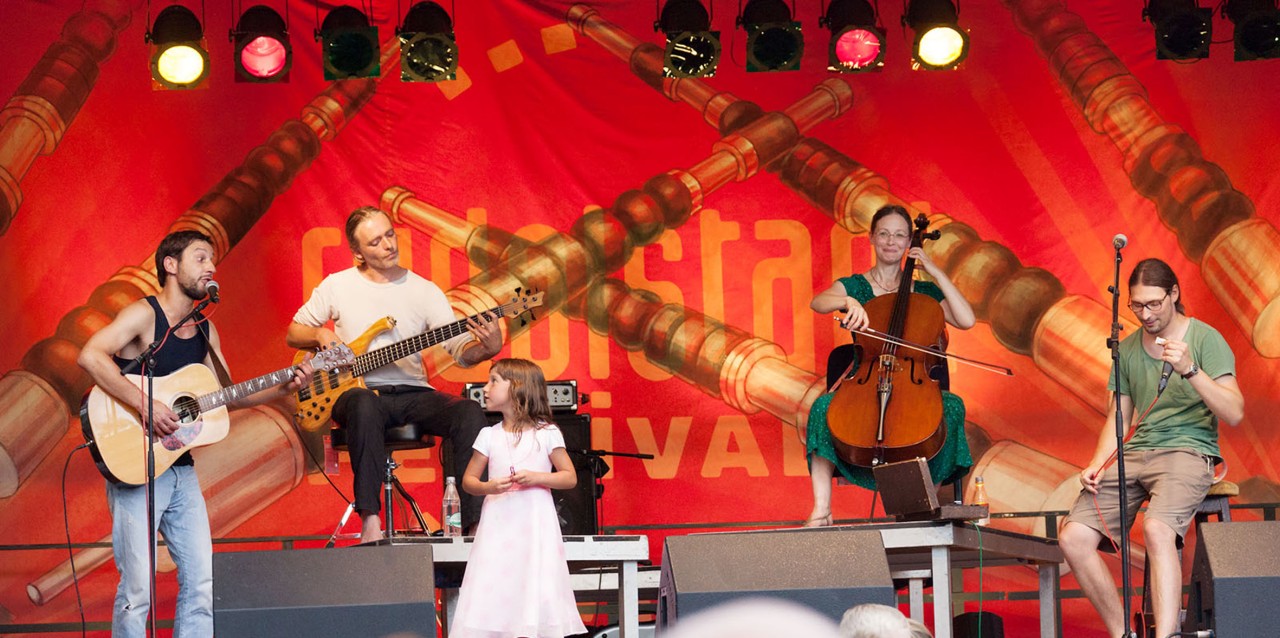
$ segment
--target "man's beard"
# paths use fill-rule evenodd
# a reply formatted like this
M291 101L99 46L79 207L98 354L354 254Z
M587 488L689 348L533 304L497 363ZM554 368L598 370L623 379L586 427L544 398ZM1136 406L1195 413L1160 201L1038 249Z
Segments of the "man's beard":
M205 294L199 290L198 285L199 279L193 284L189 284L180 282L180 288L191 300L200 300L204 298Z

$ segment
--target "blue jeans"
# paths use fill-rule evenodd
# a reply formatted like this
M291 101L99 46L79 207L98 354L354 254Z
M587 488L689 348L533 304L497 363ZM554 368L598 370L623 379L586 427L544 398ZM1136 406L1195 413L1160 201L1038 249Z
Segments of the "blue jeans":
M175 638L207 638L213 635L212 610L212 542L206 506L193 466L175 466L157 477L155 483L156 520L178 569L179 588L173 634ZM149 569L146 496L146 486L119 485L108 482L107 495L113 518L113 552L120 579L113 610L112 638L140 638L144 637L149 607Z

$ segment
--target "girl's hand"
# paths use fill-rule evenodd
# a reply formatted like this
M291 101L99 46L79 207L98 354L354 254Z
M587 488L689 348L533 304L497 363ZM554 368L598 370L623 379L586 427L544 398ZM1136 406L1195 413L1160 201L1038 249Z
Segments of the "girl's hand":
M536 486L541 485L542 477L546 474L541 472L536 472L522 469L515 472L510 478L514 483L522 487Z
M510 475L506 476L502 476L491 480L486 483L489 489L489 493L494 494L500 494L511 490L514 485L513 478L514 475Z

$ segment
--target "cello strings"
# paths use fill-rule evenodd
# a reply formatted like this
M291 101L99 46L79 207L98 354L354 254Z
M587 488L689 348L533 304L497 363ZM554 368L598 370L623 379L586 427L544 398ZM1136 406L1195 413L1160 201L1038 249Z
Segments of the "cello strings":
M1003 374L1007 376L1013 376L1012 370L1006 367L973 360L962 356L918 345L869 328L859 330L851 328L851 332L859 334L895 345L949 359L953 359L960 363L964 363L983 370ZM841 317L835 315L834 320L840 321Z

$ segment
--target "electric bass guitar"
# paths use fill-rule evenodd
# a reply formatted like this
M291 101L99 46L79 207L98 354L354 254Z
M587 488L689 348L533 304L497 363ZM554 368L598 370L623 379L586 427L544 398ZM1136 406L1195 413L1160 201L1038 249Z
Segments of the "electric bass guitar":
M395 319L389 316L381 318L348 345L358 354L350 367L334 372L317 372L312 378L312 383L298 390L295 423L305 431L318 431L330 420L333 405L344 392L357 387L366 387L362 375L467 332L467 322L482 315L515 316L542 305L545 292L517 291L515 298L510 302L475 315L367 352L370 343L378 335L396 325ZM298 360L308 351L299 352Z
M294 377L294 365L223 389L210 367L196 363L154 380L154 398L168 406L177 414L181 427L172 434L156 438L154 447L156 476L160 475L189 450L221 441L228 434L229 418L227 404L266 389L287 383ZM141 486L146 480L146 422L135 409L120 402L96 385L85 397L80 412L82 430L99 471L111 482ZM311 360L315 371L334 371L353 364L356 357L348 347L341 346L317 353ZM146 379L138 375L125 375L125 379L142 389Z

